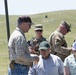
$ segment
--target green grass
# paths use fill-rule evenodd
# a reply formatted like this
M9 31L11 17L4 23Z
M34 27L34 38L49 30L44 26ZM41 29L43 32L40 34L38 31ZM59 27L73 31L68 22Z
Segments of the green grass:
M74 39L76 36L76 10L68 10L66 11L57 11L45 13L38 14L32 15L30 15L34 23L37 24L39 23L43 24L44 28L44 33L43 31L44 38L45 36L48 40L49 35L55 30L56 30L57 26L58 27L62 20L65 20L72 24L71 27L72 25L71 29L72 31L65 36L66 39L69 47L71 47L71 43L72 44ZM8 45L7 38L7 34L6 23L5 16L4 15L0 15L0 75L2 75L7 74L8 66L9 62L8 51L7 43ZM17 24L16 19L17 21L18 16L9 16L10 28L10 33L12 33L12 32L15 28ZM26 34L27 38L27 40L31 39L31 37L35 36L34 30L34 26L32 26L28 34ZM47 17L49 18L45 18L45 15L49 16Z

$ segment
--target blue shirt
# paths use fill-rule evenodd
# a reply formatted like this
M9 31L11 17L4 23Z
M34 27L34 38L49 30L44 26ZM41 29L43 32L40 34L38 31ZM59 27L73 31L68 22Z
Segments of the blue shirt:
M63 63L61 59L57 56L50 54L50 57L47 59L43 59L41 55L38 57L40 58L38 64L33 66L34 67L30 68L28 75L63 75Z
M68 67L70 71L70 75L76 75L76 57L75 59L74 54L69 55L67 58L66 58L64 62L64 66L67 66Z

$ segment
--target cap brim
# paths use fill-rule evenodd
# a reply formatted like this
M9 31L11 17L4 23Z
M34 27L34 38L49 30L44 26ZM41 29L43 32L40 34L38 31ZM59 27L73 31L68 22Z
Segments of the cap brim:
M39 50L47 50L49 48L44 47L40 47Z
M35 30L44 30L41 28L35 28Z

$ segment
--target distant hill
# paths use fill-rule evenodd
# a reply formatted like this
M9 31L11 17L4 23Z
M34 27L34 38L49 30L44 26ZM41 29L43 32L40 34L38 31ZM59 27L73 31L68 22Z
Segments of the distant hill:
M31 16L32 19L35 24L36 24L40 23L44 25L44 35L47 39L51 33L58 27L62 20L63 21L64 20L71 24L72 28L72 32L71 33L67 34L69 35L66 37L74 39L75 36L76 38L76 35L69 37L68 37L69 36L71 36L69 34L73 35L74 33L75 35L76 29L76 10L64 10L60 11L56 11L44 13L32 15L28 15ZM14 15L16 16L12 15L14 16L9 16L10 27L11 33L15 28L17 23L16 19L17 21L18 16ZM1 15L0 16L1 20L0 21L0 27L1 25L0 30L3 31L4 29L3 30L4 26L6 26L5 23L5 16ZM29 34L27 34L28 38L29 40L30 38L31 37L35 35L34 33L33 30L34 32L33 25L31 29L29 32ZM32 31L33 32L31 35L30 32ZM46 17L47 14L47 19ZM6 32L6 29L5 30Z

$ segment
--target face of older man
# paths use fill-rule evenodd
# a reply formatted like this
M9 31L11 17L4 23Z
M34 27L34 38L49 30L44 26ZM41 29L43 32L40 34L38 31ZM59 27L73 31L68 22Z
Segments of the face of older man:
M63 32L65 36L68 32L67 30L64 26L64 32Z
M50 52L48 48L48 50L41 49L43 50L40 50L40 54L41 54L43 58L47 58Z
M22 30L24 33L29 31L30 27L31 29L31 24L28 22L23 22L21 26Z
M60 29L61 29L62 34L65 35L69 32L68 31L65 26L61 25Z

